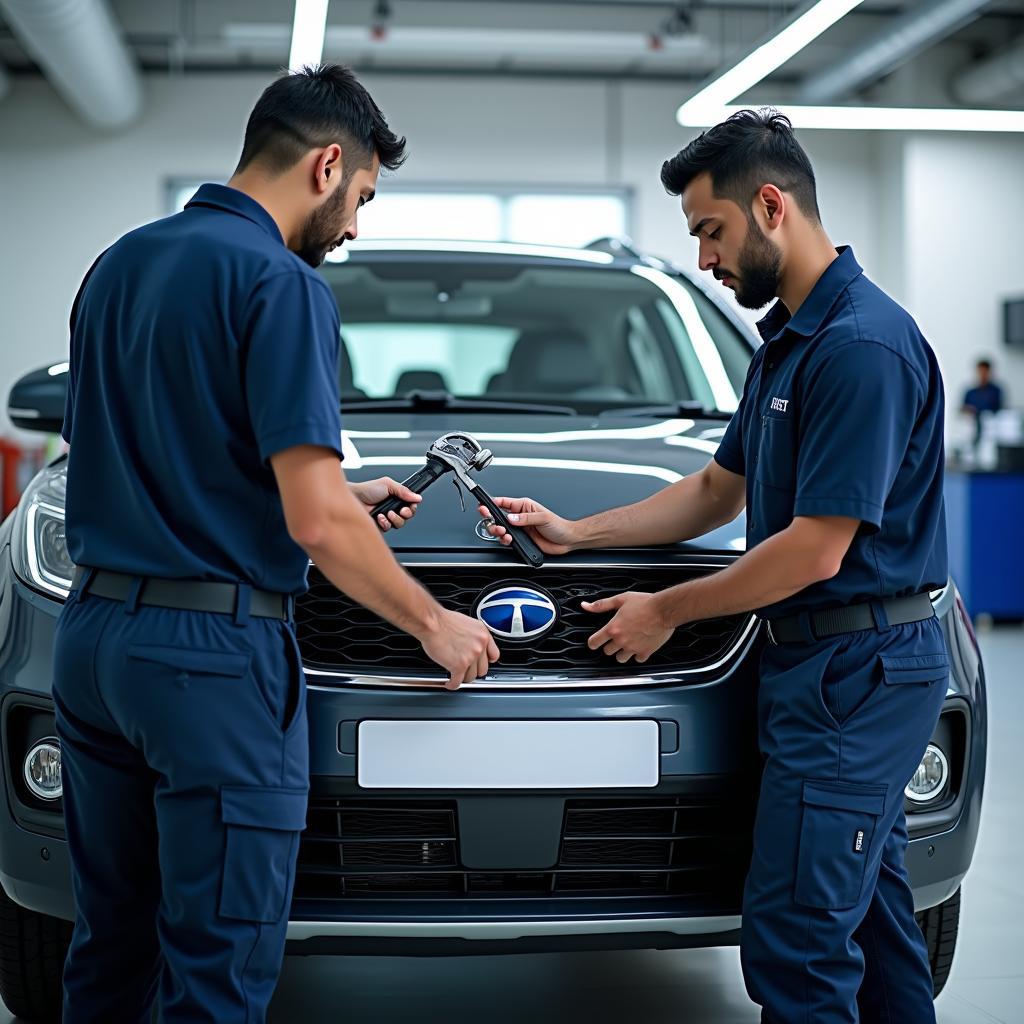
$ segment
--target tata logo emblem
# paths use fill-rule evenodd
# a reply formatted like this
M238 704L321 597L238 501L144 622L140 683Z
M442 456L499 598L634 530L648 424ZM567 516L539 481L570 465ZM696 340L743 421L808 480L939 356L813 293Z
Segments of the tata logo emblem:
M551 630L557 621L558 613L554 600L543 591L525 586L504 586L484 593L477 606L476 617L483 622L494 636L508 640L525 640L539 638Z
M772 411L782 412L786 412L788 408L789 400L785 400L774 396L771 401L771 407Z

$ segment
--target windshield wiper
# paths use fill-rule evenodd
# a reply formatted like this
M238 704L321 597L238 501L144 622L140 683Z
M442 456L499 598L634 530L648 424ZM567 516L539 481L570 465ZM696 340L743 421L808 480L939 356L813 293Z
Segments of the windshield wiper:
M686 400L672 404L668 404L606 409L599 414L603 417L617 416L628 417L674 417L678 416L697 419L706 419L728 421L732 419L734 413L714 408L706 407L700 402Z
M567 406L496 400L484 398L457 398L447 391L414 390L406 395L374 399L358 399L347 401L342 397L341 407L343 412L391 412L402 411L425 412L435 411L474 412L514 412L541 415L578 415L577 409Z

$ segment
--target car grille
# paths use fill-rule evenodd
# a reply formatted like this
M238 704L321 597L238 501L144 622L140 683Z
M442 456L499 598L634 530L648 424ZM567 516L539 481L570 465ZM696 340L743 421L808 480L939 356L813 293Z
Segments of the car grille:
M301 842L294 897L320 901L401 898L576 898L651 896L670 898L677 909L688 902L724 913L737 911L750 854L751 804L738 799L687 797L607 799L574 799L566 801L558 861L553 869L541 871L469 871L459 863L457 801L380 801L353 799L312 798Z
M599 616L584 612L579 603L631 590L652 592L676 585L699 574L696 570L670 567L625 569L580 567L547 570L526 582L502 567L488 567L409 569L444 607L473 615L480 595L494 586L521 583L549 591L561 615L554 629L540 638L527 641L500 640L501 659L491 672L494 677L519 673L549 673L578 678L636 675L636 665L621 665L600 651L591 651L585 642L610 616ZM296 610L297 635L306 667L355 674L409 674L440 677L441 671L429 660L416 640L341 594L316 567L309 568L309 591L298 600ZM691 623L677 629L670 640L644 664L644 670L699 669L716 663L737 643L749 616L732 616Z

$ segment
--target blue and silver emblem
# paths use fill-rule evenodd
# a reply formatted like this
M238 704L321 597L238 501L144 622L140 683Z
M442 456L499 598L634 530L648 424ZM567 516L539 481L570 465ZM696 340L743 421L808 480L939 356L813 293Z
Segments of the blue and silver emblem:
M486 592L477 606L476 615L496 637L516 640L535 639L547 633L556 623L558 614L554 601L542 591L523 586L508 586Z

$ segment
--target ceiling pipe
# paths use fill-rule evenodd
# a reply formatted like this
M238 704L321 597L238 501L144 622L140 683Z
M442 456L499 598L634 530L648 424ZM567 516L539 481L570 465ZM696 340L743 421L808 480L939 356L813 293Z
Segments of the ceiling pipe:
M142 90L140 76L105 0L0 0L0 9L13 32L56 90L77 113L92 126L109 130L125 127L138 117L142 109Z
M827 102L848 94L894 69L898 65L977 18L984 7L988 6L993 0L924 0L895 19L844 58L806 79L798 91L797 102L811 104Z
M953 95L960 103L985 104L997 102L1007 96L1024 89L1024 37L1020 37L1007 48L980 62L969 66L958 73L953 79L950 86Z

